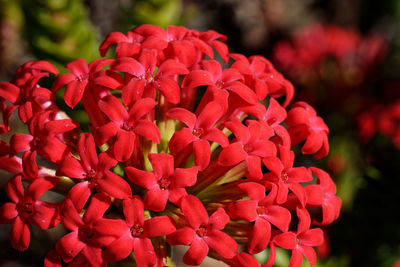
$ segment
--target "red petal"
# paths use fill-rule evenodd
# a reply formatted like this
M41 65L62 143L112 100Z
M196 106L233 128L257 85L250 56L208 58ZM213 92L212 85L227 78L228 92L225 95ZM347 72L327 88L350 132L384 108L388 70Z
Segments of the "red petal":
M67 73L60 75L54 82L52 86L52 92L55 93L61 88L67 84L68 84L75 80L76 78L76 76L72 74L68 73Z
M47 179L43 178L39 178L33 181L27 188L25 192L25 195L27 195L31 196L33 200L37 200L44 193L55 186L57 184L58 180L58 179L51 177Z
M94 139L92 135L88 133L85 133L80 136L80 138L78 142L78 149L81 160L81 164L85 167L86 170L94 169L96 168L98 164L98 160L95 143L94 144Z
M133 167L127 167L126 166L125 171L129 179L134 183L138 185L148 189L152 187L157 184L157 180L152 172L145 171L137 169Z
M33 112L32 102L26 102L19 106L18 110L18 114L22 122L27 123L33 116L34 115Z
M111 201L110 197L104 194L98 193L91 197L91 199L90 204L83 217L83 221L87 224L93 222L94 222L102 217L106 210L109 208Z
M248 251L252 254L258 253L264 250L267 246L270 240L271 234L271 226L269 222L261 218L257 220L256 219L253 229L249 242L249 246Z
M291 251L293 252L292 253L289 265L287 266L290 267L300 267L303 260L303 257L299 250L295 249Z
M228 259L232 258L236 255L238 250L238 246L235 240L225 233L216 230L212 230L208 232L207 236L204 237L204 241L214 250L220 255L225 258L229 258Z
M183 257L183 261L185 264L192 265L200 265L208 253L209 249L209 248L206 242L202 239L196 236L195 236L190 247L184 255Z
M245 182L247 183L242 183L237 186L246 193L250 198L250 199L260 201L258 200L262 200L265 196L265 191L266 191L264 186L258 183L254 182Z
M174 233L167 235L166 240L170 245L187 245L191 244L196 234L194 230L192 228L188 227L184 227L175 231Z
M307 209L297 207L296 209L296 213L299 219L299 221L297 231L298 234L303 233L309 230L310 229L311 221L310 215Z
M120 199L124 199L129 198L132 194L131 188L129 184L121 177L114 173L107 170L103 171L103 175L102 179L98 180L97 181L97 188L115 198Z
M219 208L210 216L209 220L209 224L213 226L211 227L216 230L222 230L225 226L230 220L230 218L226 213L224 209L220 208Z
M193 142L193 146L194 158L195 164L199 167L199 171L201 171L205 169L208 165L210 161L211 153L211 148L209 142L205 140L200 139Z
M169 117L182 122L188 127L192 130L194 127L197 120L196 115L186 109L182 108L173 108L169 110L168 110L166 114Z
M57 76L58 75L58 71L56 67L51 64L50 62L43 60L37 60L39 61L35 61L30 65L30 69L31 68L43 71L49 72Z
M275 236L274 241L278 246L287 249L294 249L296 246L296 239L297 237L295 233L291 232L287 232L279 235Z
M130 57L121 57L117 59L116 59L112 65L111 66L111 70L123 72L128 73L136 77L142 77L145 73L145 69L141 63L140 63L136 60Z
M7 223L7 224L11 223L14 218L18 216L18 212L16 208L16 204L14 203L8 202L0 206L0 223L4 224Z
M319 228L314 228L316 229L311 229L299 235L299 237L301 240L301 244L305 246L318 246L322 244L324 239L323 231Z
M47 253L47 254L44 260L44 267L60 267L62 266L61 263L60 255L57 253L55 249L54 249Z
M170 150L173 154L175 154L181 151L187 147L194 141L197 139L192 133L192 131L188 128L183 128L183 129L177 132L175 132L170 141L168 145Z
M167 216L159 216L146 220L143 227L144 229L144 234L148 237L153 237L167 235L173 233L176 229L171 219Z
M246 102L253 105L257 103L258 103L258 99L256 95L253 90L252 90L244 84L241 82L236 81L234 82L233 82L228 85L226 85L225 89L235 93L242 99Z
M56 249L57 251L61 256L65 262L68 262L72 260L86 245L85 243L81 242L78 238L78 232L72 232L67 234L57 241L56 245Z
M109 34L108 34L102 43L99 48L100 55L103 57L104 57L108 49L112 44L116 44L127 41L127 37L123 34L119 32L113 32Z
M137 122L137 123L134 130L136 134L140 135L158 144L160 143L161 134L157 126L152 122L145 120L141 120Z
M167 177L172 176L174 173L174 159L172 155L164 153L152 153L148 156L152 165L154 174L156 178Z
M74 203L69 199L65 199L61 207L61 217L64 227L72 231L77 231L79 227L83 225L83 221L74 205Z
M122 99L125 106L130 107L138 100L142 97L144 89L145 89L146 81L143 79L132 78L122 89Z
M46 122L45 129L49 135L54 135L67 132L72 130L78 127L78 123L72 120L68 119L64 119L62 120L54 120L47 123Z
M228 62L229 60L229 53L228 48L226 44L220 41L216 40L210 42L211 46L213 46L217 51L220 55L224 61L224 62Z
M0 97L10 101L10 102L15 103L19 96L20 90L20 88L10 83L6 82L1 82L0 85Z
M209 218L206 210L203 205L199 199L192 195L187 195L189 196L184 197L181 202L181 210L182 210L185 217L191 227L196 230L198 229L200 225L207 225L208 223Z
M85 60L86 59L80 58L67 64L66 67L71 73L78 77L89 73L88 65L87 64Z
M301 246L298 250L304 255L309 262L310 263L310 267L313 267L315 264L317 260L317 256L313 248L305 246Z
M115 97L110 95L111 96L106 96L106 97L99 101L99 107L108 118L119 125L122 125L123 122L129 118L128 112L127 111L121 102Z
M185 77L182 82L181 87L184 88L192 88L207 85L212 85L214 84L212 80L211 74L209 72L202 70L194 70L185 76Z
M68 197L72 202L78 213L81 212L86 203L90 196L92 191L89 185L89 182L85 181L87 182L81 182L72 187L68 193Z
M196 183L198 171L198 167L195 166L190 168L184 169L178 168L176 169L171 181L171 187L177 188L181 188L194 185Z
M112 89L118 89L124 84L122 84L116 79L112 77L105 74L99 76L94 79L94 83L97 85L106 87Z
M157 90L161 92L165 97L167 101L173 104L176 104L180 102L180 99L181 89L176 81L170 78L162 77L157 80L154 84Z
M247 158L247 153L244 151L241 143L237 142L229 145L222 150L219 156L218 160L218 164L219 164L223 166L232 166L237 164L241 162Z
M5 190L6 190L7 194L11 200L15 203L18 203L21 198L23 198L24 194L24 189L22 185L21 177L22 176L18 175L12 178L7 182Z
M231 219L239 220L243 220L251 222L257 219L258 218L258 214L256 209L257 207L257 201L253 200L242 200L244 201L239 201L232 203L234 204L229 205L228 209L229 215L233 218Z
M10 148L13 154L14 154L26 151L30 149L30 143L33 139L33 136L28 134L18 133L16 133L11 137L10 142Z
M212 101L205 106L199 115L197 120L196 127L197 128L208 129L212 127L219 119L223 114L223 110L220 104L214 101Z
M117 134L116 143L115 141L113 152L114 150L114 156L116 160L121 161L125 161L129 159L132 154L134 148L135 140L135 135L133 132L120 129Z
M10 241L13 248L19 251L24 251L28 249L30 241L30 230L28 225L23 222L20 218L21 217L16 217L16 218L11 229L10 237Z
M144 207L143 203L140 199L136 198L131 198L133 199L125 199L123 202L123 210L126 221L129 226L133 226L136 224L143 225L144 223Z
M104 256L107 261L112 261L117 262L122 260L129 256L133 249L133 239L131 235L129 234L125 234L110 244L104 251Z
M81 100L85 89L88 84L88 80L81 81L75 80L67 84L64 96L65 103L69 106L69 107L74 108L79 101Z
M157 102L150 98L144 98L137 100L134 105L133 105L129 111L129 119L132 121L136 121L140 119L152 111L155 106L156 106Z
M133 248L136 264L139 266L153 266L156 262L156 257L153 246L150 239L148 238L134 238L133 243Z
M159 188L154 188L147 191L144 201L145 205L145 208L150 210L153 211L159 212L164 210L167 203L169 197L169 193L168 190L162 190Z
M59 175L66 176L72 178L83 178L86 176L86 172L82 167L80 162L74 158L70 157L66 157L61 163L57 169L56 174Z
M287 209L277 205L266 206L267 211L268 212L264 215L262 217L273 224L283 232L287 232L288 230L291 219L291 215L289 211Z
M221 130L214 128L210 128L201 136L202 138L210 141L215 142L221 145L221 147L225 147L229 145L229 141L227 137Z
M171 59L167 59L160 65L157 71L157 76L170 76L175 75L188 74L189 72L185 65L177 61Z

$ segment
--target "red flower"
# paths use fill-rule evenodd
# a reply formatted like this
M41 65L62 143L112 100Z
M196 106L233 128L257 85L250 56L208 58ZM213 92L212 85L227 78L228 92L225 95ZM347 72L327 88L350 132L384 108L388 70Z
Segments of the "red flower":
M110 64L110 60L105 59L101 59L94 61L88 65L83 58L81 58L67 64L66 67L71 73L63 74L57 78L52 87L52 91L55 93L61 88L66 85L64 97L65 102L69 107L74 108L81 99L88 85L90 80L95 72L96 72L106 65Z
M328 138L329 130L325 123L323 122L322 118L317 116L315 110L311 106L304 102L298 102L293 105L291 110L288 112L288 116L286 122L287 125L290 126L289 131L292 141L293 146L305 140L306 141L301 150L303 154L310 154L317 153L314 158L319 159L325 157L329 151L329 147Z
M92 134L87 133L83 133L79 139L78 145L78 149L80 160L78 160L71 156L64 158L57 170L57 175L63 175L71 178L86 179L87 181L83 182L87 190L91 191L93 187L114 197L121 199L127 198L131 196L131 190L129 184L119 176L113 172L109 171L110 168L116 165L117 161L109 157L106 153L101 153L98 157L94 141Z
M308 182L312 180L312 177L309 171L304 167L297 167L293 168L294 158L294 152L282 146L279 146L280 158L274 157L265 157L263 161L264 165L272 172L264 174L264 180L272 182L278 186L278 191L276 201L279 204L285 203L287 199L288 193L288 188L292 191L298 199L301 205L304 207L306 203L307 197L303 188L300 184L302 182Z
M0 207L0 223L12 223L13 225L11 231L10 240L11 244L16 250L23 251L28 249L30 241L30 226L33 224L42 229L48 229L56 226L59 222L58 211L55 205L38 200L40 196L48 190L55 186L57 181L53 179L49 179L39 178L33 181L27 188L25 192L22 186L21 177L18 175L7 182L6 191L12 202L7 202Z
M307 195L307 204L314 206L318 206L322 207L322 221L319 222L313 219L314 224L326 225L331 223L339 217L340 210L341 206L341 199L335 195L336 193L336 186L331 178L328 173L320 169L314 167L310 167L311 171L317 176L318 180L318 184L310 185L304 188Z
M188 225L167 236L167 242L172 245L190 245L190 247L183 257L183 262L190 265L199 265L208 253L210 247L221 256L228 259L232 258L236 255L238 248L237 243L228 235L221 231L229 221L230 218L222 208L217 209L209 218L206 210L200 200L193 196L190 195L183 198L181 202L181 209L188 223Z
M235 165L243 161L246 161L248 170L246 177L260 180L263 175L261 169L261 159L268 156L276 156L276 145L267 139L271 138L269 126L268 129L265 125L253 120L247 120L246 123L249 127L245 127L237 118L236 120L229 121L224 124L235 136L236 138L232 143L225 147L223 149L219 155L218 163L223 166L230 166Z
M265 192L265 187L259 184L252 182L239 184L239 188L246 192L251 200L236 201L229 206L228 212L232 219L241 220L245 220L251 222L255 222L253 229L249 237L248 251L252 254L260 252L266 248L270 240L271 234L271 223L283 232L287 232L290 224L291 218L290 212L285 208L274 204L277 192L276 185L266 197Z
M119 161L125 161L129 159L132 154L135 142L135 134L137 134L145 137L156 143L160 143L160 132L156 125L152 122L143 118L148 115L157 103L150 98L145 98L139 99L130 109L128 113L124 106L116 97L110 95L100 100L99 105L100 109L104 112L111 121L98 129L101 139L102 144L106 141L114 136L117 136L113 148L113 157Z
M187 126L174 134L169 143L169 147L171 151L175 155L183 150L193 143L193 148L195 164L198 166L200 171L204 170L209 165L211 151L209 141L217 142L219 144L224 147L229 143L227 137L220 130L213 127L218 120L223 114L221 106L216 102L210 102L205 107L201 113L197 116L185 109L181 108L174 108L167 111L167 116L183 122Z
M169 234L177 230L168 216L159 216L148 219L145 220L143 201L135 197L131 199L125 199L123 202L123 210L125 218L125 221L119 220L103 220L98 222L96 226L100 232L105 235L110 235L119 236L116 240L108 245L104 253L105 257L111 261L119 261L125 258L133 251L136 263L138 267L153 266L156 262L156 257L152 243L150 238Z
M114 240L113 238L104 237L97 231L95 231L94 224L98 221L102 219L103 215L110 205L110 198L103 194L95 194L91 199L91 200L89 205L82 218L79 214L80 210L74 205L74 202L80 202L75 199L82 197L77 194L73 194L69 200L69 198L65 199L61 209L61 217L63 225L68 229L72 231L71 232L62 237L56 244L56 251L62 258L67 263L71 262L77 266L80 264L89 264L93 266L102 266L106 264L102 256L102 247L106 246Z
M144 200L145 208L154 211L162 211L164 210L168 200L175 204L179 204L179 201L182 197L187 195L185 187L195 185L198 169L196 166L186 169L182 169L180 168L174 169L174 159L172 155L161 153L159 154L149 154L149 159L152 165L153 172L143 171L133 167L126 167L125 170L130 180L136 184L147 189L146 195Z
M306 209L297 208L296 211L298 217L300 221L298 227L298 229L296 233L290 231L290 232L283 233L275 237L273 241L280 247L292 250L292 254L290 262L288 267L299 267L303 260L303 254L309 262L311 267L315 265L316 261L316 254L312 246L317 246L322 244L323 240L323 231L318 228L310 229L310 222L311 224L310 216Z
M29 130L30 134L16 133L11 137L10 143L10 147L13 154L28 151L37 151L39 155L40 155L54 163L58 163L71 152L62 140L61 135L72 130L77 127L77 123L68 119L55 119L56 115L50 111L38 113L30 122L29 125Z

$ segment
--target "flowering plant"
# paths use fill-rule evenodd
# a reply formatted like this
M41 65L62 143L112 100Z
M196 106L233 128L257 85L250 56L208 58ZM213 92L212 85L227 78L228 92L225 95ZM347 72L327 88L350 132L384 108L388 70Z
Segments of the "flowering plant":
M335 194L335 184L327 173L315 167L294 166L295 158L293 147L301 146L301 154L314 154L318 160L328 154L328 128L312 107L303 101L290 105L294 92L293 86L262 56L247 57L229 53L225 43L226 37L214 31L201 32L174 26L164 29L149 25L142 25L125 34L115 32L108 35L99 50L103 57L111 45L116 45L116 59L98 59L88 64L82 58L65 65L69 72L59 76L58 70L47 61L31 61L18 68L16 75L10 82L0 83L0 106L3 116L2 133L15 130L8 122L12 113L17 110L20 121L28 127L29 133L15 132L8 142L1 141L0 168L14 174L5 187L11 201L0 206L0 223L12 224L10 242L15 249L23 251L29 247L31 224L46 230L61 223L69 232L59 240L45 258L45 266L61 266L62 261L75 266L105 266L108 262L124 260L132 253L137 266L165 266L170 262L169 246L182 245L190 246L183 258L185 264L199 265L207 255L233 266L260 266L253 254L269 249L269 257L264 266L273 266L277 247L292 251L290 266L299 266L305 256L312 266L317 260L313 247L323 243L323 230L318 226L331 224L339 215L341 201ZM90 121L89 132L85 132L55 104L55 93L65 87L64 102L73 110L80 102ZM61 203L50 203L39 199L50 189L65 196ZM42 87L41 79L50 76L56 77L50 89ZM232 64L224 68L214 57L215 50L226 64L230 59ZM23 181L29 184L24 190Z

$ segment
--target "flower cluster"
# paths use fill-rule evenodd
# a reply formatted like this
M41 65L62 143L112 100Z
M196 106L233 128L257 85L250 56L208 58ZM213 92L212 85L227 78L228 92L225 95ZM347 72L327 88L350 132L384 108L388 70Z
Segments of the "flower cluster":
M363 35L355 30L349 29L345 29L335 25L314 24L304 28L298 32L289 40L284 40L277 43L274 48L274 59L278 67L297 85L305 86L303 94L307 94L307 99L320 98L324 95L326 99L331 100L333 108L337 107L339 103L343 103L348 98L343 98L343 95L348 96L354 94L356 88L363 84L376 69L386 56L388 45L384 37L378 34ZM328 93L321 89L326 88L330 89ZM315 92L306 92L312 87Z
M103 57L111 46L116 46L116 59L100 59L87 64L82 58L65 65L69 72L61 75L50 63L43 61L28 62L19 68L11 81L0 83L0 107L3 118L1 132L14 132L9 141L0 143L0 168L15 176L7 182L6 191L11 200L0 207L0 223L13 224L10 239L14 249L25 251L29 246L31 224L45 230L62 223L68 231L48 254L45 260L45 266L61 266L62 261L77 266L103 266L126 258L132 253L137 266L165 266L170 262L170 246L185 245L190 247L182 258L185 264L199 265L207 255L233 266L260 266L253 254L269 249L269 257L264 266L273 266L277 247L292 251L291 266L300 266L304 255L313 266L317 260L313 247L323 243L323 230L318 226L331 224L338 217L342 201L337 197L335 184L327 173L318 168L301 166L295 162L294 146L298 147L302 154L314 154L318 160L329 152L328 128L312 107L305 102L291 103L294 93L294 87L262 56L247 57L229 52L225 43L226 37L214 31L199 32L182 27L170 26L165 30L156 26L142 25L124 34L118 32L110 33L100 47L100 53ZM82 107L90 120L89 131L85 132L55 104L55 93L64 89L64 102L72 109ZM61 203L51 203L38 199L50 189L66 196ZM21 123L28 126L28 133L17 132L9 120L12 113L17 113ZM42 87L41 82L44 77L55 80L50 88ZM24 190L23 182L29 185Z
M399 126L400 116L400 102L398 101L387 105L382 105L376 104L368 109L368 110L363 112L358 115L357 119L359 131L360 138L364 141L369 141L376 133L380 133L390 139L397 148L400 149L400 130Z

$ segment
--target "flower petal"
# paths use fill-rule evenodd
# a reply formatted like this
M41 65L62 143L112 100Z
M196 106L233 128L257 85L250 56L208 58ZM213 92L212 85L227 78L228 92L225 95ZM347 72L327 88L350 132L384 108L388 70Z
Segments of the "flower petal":
M209 248L206 242L202 239L196 236L195 236L192 243L190 247L184 255L183 257L183 261L185 264L192 265L200 265L208 253L209 249Z

